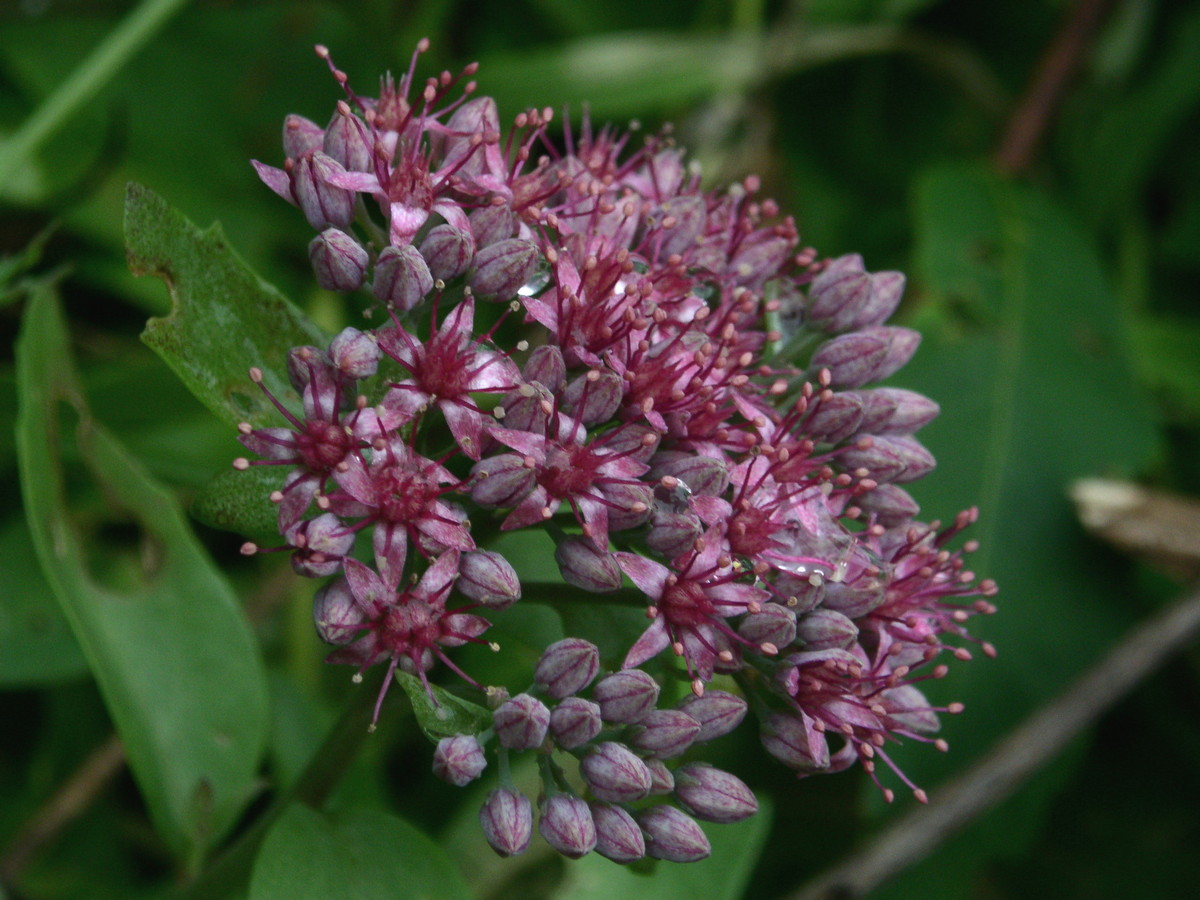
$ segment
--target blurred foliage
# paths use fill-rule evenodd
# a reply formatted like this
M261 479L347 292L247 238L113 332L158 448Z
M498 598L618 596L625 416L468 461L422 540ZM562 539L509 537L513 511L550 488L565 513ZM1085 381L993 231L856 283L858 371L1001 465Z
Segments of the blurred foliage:
M1200 493L1200 7L1182 0L1116 0L1021 177L996 174L992 158L1070 4L1054 0L1017 4L903 0L611 0L526 0L489 4L427 0L198 0L194 3L14 0L0 6L0 460L7 510L0 522L0 790L0 865L15 897L151 897L202 863L267 775L270 800L293 783L352 690L344 671L327 671L311 632L309 591L280 558L241 558L237 539L177 515L240 450L231 428L188 393L187 317L158 330L176 356L171 368L138 339L148 316L166 316L172 304L160 281L130 274L122 229L128 181L147 185L205 232L179 220L179 241L220 241L278 293L269 301L286 321L290 302L330 331L353 319L310 281L304 220L259 183L247 161L280 162L279 127L289 111L323 120L339 93L311 46L322 42L365 95L382 69L404 70L418 37L432 39L423 72L481 61L477 80L509 116L530 105L655 130L668 121L712 184L757 173L822 255L861 252L871 269L902 268L911 277L902 317L927 335L921 353L894 381L937 398L944 414L922 434L940 467L915 493L931 519L979 504L977 571L1000 582L1000 614L975 628L1001 655L954 667L936 696L967 701L967 713L946 724L951 754L905 746L897 758L927 788L957 773L1179 588L1085 537L1064 498L1067 482L1082 475L1128 476L1181 492ZM428 744L409 719L385 716L335 795L332 817L296 810L275 821L257 861L240 861L252 897L292 878L316 896L291 857L345 866L364 897L393 879L395 856L371 873L373 847L405 845L444 896L740 896L781 897L843 855L892 815L860 772L800 782L763 759L752 735L726 738L718 759L771 799L772 813L716 837L712 868L640 876L539 856L500 862L472 830L479 798L428 778ZM881 897L1186 896L1195 871L1186 847L1200 845L1200 658L1194 651L1152 679L1022 791L880 893ZM14 873L13 840L116 726L139 781L120 776ZM517 654L538 652L519 636L562 634L559 615L537 606L497 625ZM111 48L74 85L76 105L31 143L29 129L98 45ZM263 774L221 767L228 741L266 746ZM173 674L195 665L208 674L205 697L181 697ZM64 534L82 542L64 563L43 569L33 558L59 552ZM139 582L147 552L164 561L152 586ZM612 624L574 613L571 634ZM222 499L209 494L203 521L219 522ZM505 551L535 557L546 549L517 541ZM246 649L245 620L252 623L262 655ZM10 348L22 330L22 373ZM259 319L261 341L284 339ZM173 632L189 651L172 659Z

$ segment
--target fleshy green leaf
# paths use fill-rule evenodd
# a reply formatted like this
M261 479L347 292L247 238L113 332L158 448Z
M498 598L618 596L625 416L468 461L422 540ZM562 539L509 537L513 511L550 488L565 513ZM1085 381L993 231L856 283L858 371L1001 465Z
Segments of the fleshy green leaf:
M287 810L269 833L256 862L250 888L250 900L328 900L333 897L367 900L467 900L470 896L462 877L444 850L434 841L403 820L379 811L350 810L329 818L298 804Z
M287 378L286 354L293 346L327 343L322 331L273 288L254 275L226 241L218 224L203 232L146 187L130 183L126 196L125 229L129 265L135 275L155 274L165 280L174 301L171 316L150 319L142 336L144 341L167 362L185 384L210 410L229 423L247 421L256 425L280 425L279 413L246 375L252 365L263 370L267 389L285 402L297 400Z
M192 505L191 513L199 521L211 527L247 535L278 535L278 508L268 500L270 493L282 487L287 471L283 466L252 466L244 471L232 470L218 474L203 488Z
M410 674L397 670L394 676L408 696L420 728L429 739L436 742L444 737L460 734L478 734L490 726L491 714L487 709L463 699L435 685L428 686L433 698L419 678Z
M175 498L152 480L140 465L89 414L68 352L66 330L53 289L45 285L31 294L17 348L20 411L17 434L24 503L38 558L91 667L157 829L170 847L191 865L232 826L251 797L267 731L266 687L259 650L232 592L192 534ZM90 480L104 497L101 523L114 522L138 530L141 553L119 570L120 586L101 581L108 560L94 557L98 527L90 531L67 490L78 482L65 466L59 440L74 439Z

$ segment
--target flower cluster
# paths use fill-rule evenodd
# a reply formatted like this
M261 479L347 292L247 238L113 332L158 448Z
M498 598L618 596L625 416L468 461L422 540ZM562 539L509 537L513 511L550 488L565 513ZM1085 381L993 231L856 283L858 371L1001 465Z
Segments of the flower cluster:
M266 185L300 210L318 233L308 248L317 281L331 291L367 291L388 321L374 330L345 329L325 348L297 347L287 361L302 412L273 399L289 427L240 429L243 444L261 458L234 466L282 465L288 472L272 499L297 573L334 579L317 592L314 611L319 635L336 647L330 662L388 667L380 702L396 667L425 679L438 660L481 690L446 651L485 638L488 613L521 599L519 572L488 544L499 532L540 527L554 537L563 590L595 593L595 602L620 602L632 583L645 606L648 627L585 696L602 663L593 644L571 637L546 651L529 689L496 705L490 731L445 739L435 752L435 772L461 785L482 773L490 741L498 754L533 751L543 763L539 831L552 847L572 858L594 849L613 860L702 858L709 845L693 818L732 822L754 812L754 797L738 778L693 760L670 770L665 761L740 724L750 699L766 751L802 775L840 770L858 761L874 778L880 761L924 800L887 756L898 739L935 740L939 716L918 685L945 674L944 656L968 659L966 620L991 610L995 584L975 579L955 538L976 516L965 511L949 527L917 521L918 507L902 486L932 471L934 460L913 434L939 413L935 402L907 390L875 386L909 361L921 338L911 329L885 324L902 298L903 275L867 272L860 256L820 259L751 178L724 191L708 191L666 133L641 140L586 124L557 150L547 135L551 110L523 111L505 136L494 101L474 95L473 68L416 81L420 45L404 78L384 78L376 100L347 91L326 128L295 115L284 123L285 166L254 165ZM480 817L488 840L502 855L522 852L532 835L532 803L506 782L508 762ZM656 710L660 681L673 671L687 679L691 700ZM582 786L573 786L554 760L561 752L578 756Z

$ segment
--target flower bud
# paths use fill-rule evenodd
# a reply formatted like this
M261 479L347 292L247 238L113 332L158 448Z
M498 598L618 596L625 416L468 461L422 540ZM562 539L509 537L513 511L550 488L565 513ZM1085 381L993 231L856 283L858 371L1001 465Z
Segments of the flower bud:
M560 349L552 344L538 346L532 351L523 368L522 373L525 380L529 382L537 381L553 394L559 393L566 381L566 366Z
M594 802L589 804L597 836L596 852L615 862L624 864L633 862L645 856L645 841L641 830L631 814L621 807L605 803Z
M474 271L469 282L473 292L481 298L505 301L512 299L533 274L538 265L539 255L537 247L529 241L518 239L508 239L486 246L476 252L473 262Z
M597 548L592 540L573 536L561 541L555 549L555 559L565 582L590 592L601 593L614 591L621 587L621 572L612 554Z
M590 370L571 381L560 396L560 408L586 426L606 423L612 419L619 408L623 395L623 382L618 375L610 370Z
M543 654L535 668L534 677L535 684L546 692L551 698L560 699L574 694L591 684L599 669L599 650L594 644L580 638L566 638L549 646Z
M542 744L546 735L550 719L550 711L541 701L523 692L500 705L493 713L493 725L497 737L501 745L509 749L522 750L534 749Z
M826 582L822 599L822 607L842 614L851 619L861 618L880 606L885 601L885 592L884 585L876 579L862 578L851 582Z
M432 228L421 244L420 252L427 264L433 278L448 282L467 271L475 254L475 241L471 234L460 230L448 224L442 224Z
M701 827L689 816L673 806L664 804L640 811L634 816L645 835L647 856L674 862L692 862L707 858L711 853L711 846Z
M868 381L879 381L887 378L906 365L915 353L921 341L921 334L914 330L897 326L875 326L863 330L858 334L882 337L887 343L887 351Z
M370 129L365 122L353 113L348 105L343 101L338 103L337 109L324 134L323 145L324 153L342 165L346 171L371 172L373 168L373 142Z
M601 715L605 722L621 724L633 724L641 721L655 708L660 692L660 686L649 674L639 669L626 669L605 677L596 684L592 696L600 707Z
M887 528L895 528L912 519L919 513L920 507L912 497L901 488L892 484L881 484L872 490L855 498L854 503L866 513L874 515L878 523Z
M647 546L670 559L674 559L692 550L697 539L703 532L703 524L697 516L691 513L665 511L658 508L651 514L650 525L645 535Z
M287 530L286 537L289 543L298 549L292 554L291 560L294 571L305 577L324 577L335 574L341 567L342 558L351 551L355 536L336 516L326 513L309 520L302 521Z
M654 710L646 715L640 722L631 729L629 743L636 749L661 759L673 758L683 753L694 741L700 730L700 723L690 715L679 710Z
M810 360L810 371L815 373L821 369L828 369L832 385L840 387L857 387L873 381L888 355L889 343L885 336L861 331L835 337L821 345Z
M585 801L580 798L564 794L557 794L546 799L542 807L538 828L540 834L554 850L569 858L580 858L596 847L597 835L590 809Z
M459 575L454 587L464 596L490 609L505 609L521 598L521 586L516 572L509 562L499 553L485 550L476 550L464 553L460 556Z
M438 743L434 753L432 766L434 774L441 779L458 787L462 787L479 777L488 764L483 749L474 735L456 735L451 737L442 738Z
M646 797L652 787L652 776L644 762L624 745L616 742L606 741L594 748L580 763L580 775L598 799L614 802L633 802Z
M344 167L321 151L315 151L299 158L291 171L291 187L294 198L309 223L314 229L323 230L330 226L344 230L349 229L354 217L355 193L335 186L328 181L331 176L344 173Z
M728 467L721 459L680 451L664 451L655 455L652 461L650 477L657 479L667 476L675 477L684 484L691 494L707 496L719 496L724 493L729 483Z
M673 220L671 225L663 224L661 232L660 258L665 258L675 254L683 255L694 247L707 222L707 206L703 197L692 195L674 196L662 204L660 215L656 217L658 221Z
M862 400L852 392L840 392L827 399L820 400L813 411L804 422L804 432L806 436L819 443L837 444L845 440L859 431L862 426L864 412Z
M830 764L829 750L824 734L813 727L812 720L801 712L798 716L776 713L767 719L760 734L761 741L768 753L790 768L803 773L813 773L828 768Z
M826 266L813 280L809 287L808 319L812 324L829 332L841 333L855 330L855 324L862 309L869 305L872 287L871 277L865 270L862 257L857 254L850 254L829 261Z
M433 278L424 258L413 246L406 244L401 246L388 246L381 251L375 265L372 292L381 302L405 311L415 308L434 288Z
M733 775L704 763L691 763L678 768L675 773L675 796L683 809L702 820L722 824L740 821L754 814L758 809L758 803L752 791L739 779Z
M502 788L490 792L480 811L480 823L485 837L490 846L502 857L517 855L528 849L532 834L532 805L526 796L510 789Z
M589 743L599 734L603 726L599 706L594 702L578 697L567 697L557 704L551 712L549 731L559 747L568 751Z
M284 119L282 140L285 156L292 159L297 159L312 151L321 149L324 136L323 130L314 122L302 116L291 114Z
M870 444L866 447L853 446L846 450L840 461L848 470L865 469L870 477L879 483L907 483L918 479L929 473L936 465L936 461L926 448L911 436L898 435L894 436L870 436Z
M940 413L940 407L936 402L915 392L898 388L882 387L855 392L863 402L865 413L860 431L868 434L889 435L909 435L930 422Z
M469 217L470 225L477 249L481 249L514 237L517 229L516 217L510 206L503 204L495 206L487 206L474 210Z
M610 532L625 530L639 526L650 518L654 503L653 489L650 485L643 483L610 482L603 487L603 495L608 504L608 528Z
M754 644L761 645L765 643L772 644L777 648L785 648L796 638L797 620L793 611L782 605L774 603L765 603L757 613L750 613L744 616L738 627L739 635Z
M674 788L674 775L663 760L651 757L643 760L651 775L651 785L649 796L658 796L669 794Z
M741 723L747 713L748 705L744 699L721 690L709 689L700 697L690 696L677 706L700 723L701 727L695 738L695 742L706 742L731 732Z
M490 508L516 506L536 485L536 476L533 470L525 465L523 457L514 453L507 453L483 459L473 466L470 490L472 500L482 506Z
M795 240L774 234L773 229L765 228L753 233L741 241L735 254L729 262L729 267L733 274L735 284L745 286L757 291L768 279L775 277L790 255L795 245Z
M338 372L348 378L357 379L367 378L375 374L382 353L373 334L365 333L352 327L347 327L332 340L329 350L330 359Z
M322 641L335 645L344 645L350 643L365 626L365 614L354 598L345 578L340 578L327 584L317 591L313 604L313 617L318 634Z
M827 608L816 608L798 619L797 636L805 650L821 650L833 648L846 649L857 639L858 629L852 620L840 612Z

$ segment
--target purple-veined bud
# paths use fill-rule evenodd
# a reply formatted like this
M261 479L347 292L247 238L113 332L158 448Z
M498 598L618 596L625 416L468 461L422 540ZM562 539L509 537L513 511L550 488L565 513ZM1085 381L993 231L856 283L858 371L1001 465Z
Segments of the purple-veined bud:
M839 461L850 471L865 469L869 477L880 483L907 483L923 477L936 467L936 461L926 448L913 437L904 435L882 436L869 436L869 446L863 447L856 445L847 449Z
M342 558L351 550L355 537L336 516L326 513L309 520L305 520L288 529L286 536L289 543L297 548L291 557L292 566L296 573L305 577L326 577L340 571Z
M833 648L846 649L857 639L858 629L851 619L843 614L832 609L822 607L813 610L798 619L797 637L803 645L805 650L821 650Z
M617 742L607 741L599 744L583 758L580 764L580 774L595 796L599 799L612 802L633 802L646 797L652 786L651 774L643 761L624 745Z
M904 435L913 433L935 418L941 410L938 404L920 394L899 388L882 387L847 393L858 397L863 402L864 416L858 430L862 433L876 435Z
M594 702L578 697L567 697L557 704L551 712L549 731L557 744L563 749L570 750L587 744L599 734L603 726L599 706Z
M535 668L534 683L553 699L561 699L574 694L591 684L599 669L599 649L593 644L580 638L566 638L551 645L546 649Z
M866 332L853 332L830 339L819 347L811 359L810 371L829 370L831 382L836 387L858 387L873 381L888 355L889 343L885 336Z
M420 252L427 264L431 275L436 279L448 282L466 272L470 265L475 253L475 242L471 234L460 230L448 224L442 224L432 228L420 245Z
M368 378L376 373L381 351L373 333L366 333L352 327L347 327L331 341L329 352L330 359L338 372L348 378L359 379Z
M344 173L344 167L321 151L315 151L299 158L291 171L291 187L298 206L314 229L323 230L330 226L344 230L350 227L354 217L355 196L353 192L328 183L331 176Z
M741 821L757 812L758 804L753 792L739 779L733 775L704 763L691 763L678 768L675 773L675 796L684 810L704 821L725 824Z
M615 862L624 864L633 862L645 856L645 841L641 830L634 818L623 808L605 803L594 802L589 804L595 827L597 838L595 849L597 853Z
M703 197L691 195L673 197L662 204L657 220L662 223L659 256L665 258L675 254L682 255L694 247L707 222L707 206Z
M507 301L516 296L518 291L529 279L537 268L539 257L537 246L528 241L514 238L496 242L478 250L473 261L474 270L469 281L472 291L480 298Z
M546 799L542 807L538 827L539 832L552 848L563 855L573 859L582 857L595 848L597 838L595 826L587 803L581 798L565 794L557 794Z
M488 764L483 749L474 735L457 735L440 739L435 749L432 766L434 774L439 778L458 787L462 787L479 777Z
M480 811L480 822L485 838L489 844L500 856L507 857L523 853L529 846L532 835L532 805L526 796L510 789L501 788L490 792Z
M635 818L645 834L647 856L673 862L692 862L707 858L711 853L711 845L699 824L689 816L673 806L664 804L636 812Z
M590 592L603 593L617 590L621 585L621 572L612 553L598 549L592 540L573 536L560 541L555 550L555 559L562 576L567 583Z
M592 694L594 700L599 704L602 717L605 722L620 724L634 724L641 721L655 708L660 692L660 686L649 674L639 669L626 669L605 677L596 684Z
M566 366L560 349L554 345L541 345L532 351L523 368L522 373L525 380L538 382L553 394L559 393L566 381Z
M863 335L880 336L887 342L887 351L868 381L879 381L887 378L906 365L915 353L920 344L922 336L915 330L898 326L873 326L857 333Z
M464 596L490 609L505 609L521 598L521 586L515 568L500 554L494 551L476 550L465 552L460 556L459 575L454 587Z
M318 635L324 642L335 645L344 645L350 643L365 626L365 616L363 610L356 601L345 578L340 578L320 588L314 597L313 608L314 621Z
M317 373L319 378L328 372L329 366L325 354L317 347L307 345L292 348L288 351L287 366L289 380L294 389L303 395L311 382L314 369ZM331 389L333 385L332 378L325 378L329 383Z
M860 430L864 418L863 401L852 392L842 392L825 399L820 400L813 411L804 422L804 432L806 436L819 443L837 444L845 440Z
M674 775L663 760L651 757L643 760L651 775L651 788L648 796L659 796L671 793L674 788Z
M709 689L700 697L690 696L676 707L700 722L701 727L694 742L706 742L731 732L739 725L746 715L748 708L747 702L742 698L721 690Z
M697 538L703 533L703 524L695 514L657 509L651 514L650 525L644 538L650 548L670 559L675 559L693 549Z
M603 495L610 505L608 511L608 527L610 532L625 530L639 526L649 519L654 505L653 487L644 483L611 482L603 487Z
M817 607L823 599L826 580L821 574L813 573L806 575L781 572L776 577L771 587L776 597L798 615Z
M885 587L879 579L864 577L851 582L829 582L825 584L821 607L839 612L851 619L861 618L880 606L885 599Z
M781 604L767 603L762 605L759 612L746 614L738 626L738 634L756 645L771 644L777 649L787 647L795 639L797 631L797 621L794 612Z
M587 426L605 423L612 419L619 408L623 395L623 383L620 377L610 370L593 369L577 377L567 385L560 398L560 408Z
M811 719L802 713L794 715L776 713L769 716L760 733L762 744L768 753L790 768L803 773L817 772L828 768L830 764L829 748L823 732L816 729Z
M473 211L469 217L470 224L477 249L481 249L513 237L517 231L515 214L507 204L495 206L487 206Z
M905 490L892 484L881 484L867 493L855 498L855 504L866 513L873 514L878 522L887 528L895 528L914 518L920 511L919 505Z
M341 100L324 134L323 147L324 152L343 166L346 171L369 172L373 169L373 142L370 129L364 121L353 114L348 104Z
M654 710L646 715L641 721L630 730L629 743L638 750L661 759L673 758L683 753L694 741L700 730L700 723L690 715L680 710Z
M282 140L285 156L289 158L296 159L312 151L321 149L324 137L324 132L316 123L300 115L290 114L284 120Z
M470 492L472 500L482 506L489 508L516 506L536 485L536 473L525 464L523 457L514 453L506 453L483 459L473 466Z
M871 277L865 270L862 257L857 254L849 254L829 261L826 266L813 280L808 289L809 300L807 308L808 320L814 325L830 332L839 333L853 330L860 311L869 304L871 293Z
M759 229L741 242L737 251L729 263L736 284L758 289L769 279L775 276L788 259L795 245L795 240L774 234L771 229Z
M879 697L879 701L886 711L888 717L897 722L906 729L919 733L935 733L940 730L941 724L937 713L932 709L928 700L918 688L908 683L884 691Z
M728 467L721 459L680 451L663 451L655 455L652 461L649 477L659 479L665 476L671 476L679 480L692 495L719 496L724 493L729 483Z
M372 292L379 300L398 309L407 311L415 307L433 290L434 282L425 260L415 247L406 244L402 246L388 246L381 251L375 265Z
M541 745L545 739L550 719L550 711L541 701L528 694L522 693L501 704L493 713L493 725L499 743L508 749L523 750L533 749Z
M555 394L538 382L527 382L505 396L502 406L504 411L503 420L505 427L512 430L527 431L537 434L546 433L555 400ZM546 413L547 408L551 413Z

